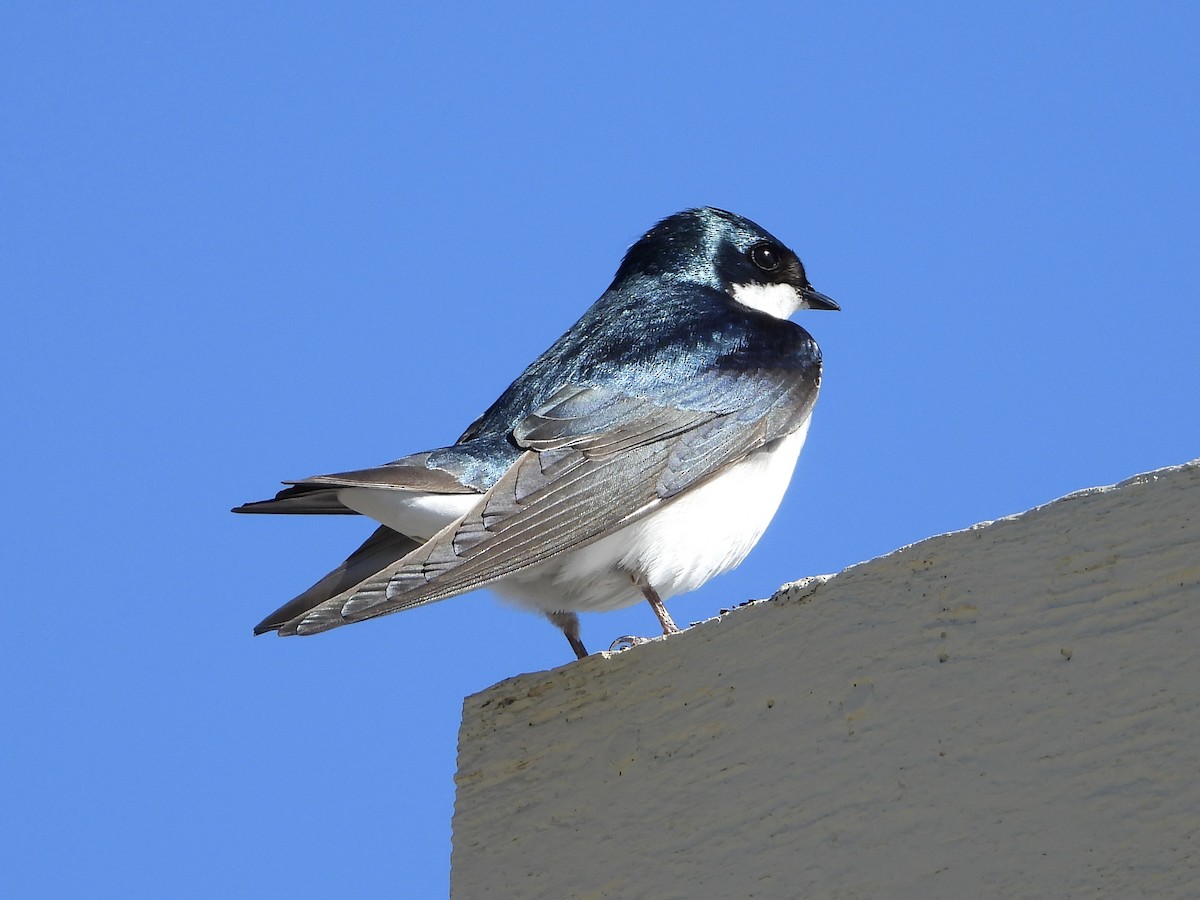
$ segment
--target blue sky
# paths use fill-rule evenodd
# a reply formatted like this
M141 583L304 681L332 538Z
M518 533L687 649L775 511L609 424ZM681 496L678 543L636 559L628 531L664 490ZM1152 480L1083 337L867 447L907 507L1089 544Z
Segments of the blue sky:
M571 651L553 627L479 593L307 640L250 637L254 623L343 558L370 529L363 520L233 517L230 506L271 495L279 480L369 465L449 442L606 287L625 248L661 216L712 203L753 218L798 250L816 287L840 301L843 312L799 314L826 354L825 386L798 474L770 531L742 568L671 604L677 621L694 621L804 575L834 571L922 538L1023 510L1071 491L1199 456L1200 102L1195 56L1200 16L1193 4L787 4L435 4L9 4L0 15L0 280L7 310L0 383L6 422L5 606L13 615L0 634L3 715L0 892L8 896L439 896L447 891L457 727L464 697L511 675L569 663ZM648 607L584 618L588 646L657 627Z

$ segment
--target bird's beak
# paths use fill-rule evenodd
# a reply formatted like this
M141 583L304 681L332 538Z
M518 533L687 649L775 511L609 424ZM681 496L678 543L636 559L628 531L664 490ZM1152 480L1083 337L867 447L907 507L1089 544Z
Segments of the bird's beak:
M836 311L840 310L839 304L829 297L808 286L798 290L803 300L801 308L819 310L829 310Z

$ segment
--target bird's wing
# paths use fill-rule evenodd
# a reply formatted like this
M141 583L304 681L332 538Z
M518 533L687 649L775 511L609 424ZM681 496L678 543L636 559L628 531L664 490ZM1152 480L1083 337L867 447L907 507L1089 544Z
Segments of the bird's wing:
M583 547L637 520L673 496L798 428L810 413L817 394L819 368L779 371L747 368L678 391L670 403L632 396L601 387L566 387L516 427L512 438L525 450L468 514L446 527L427 542L353 588L327 600L279 627L279 634L310 634L464 593L544 561L558 553Z
M420 546L420 542L405 536L385 526L380 526L365 542L340 565L311 587L272 613L256 626L253 632L257 635L277 629L325 602L344 593L352 592L355 587Z

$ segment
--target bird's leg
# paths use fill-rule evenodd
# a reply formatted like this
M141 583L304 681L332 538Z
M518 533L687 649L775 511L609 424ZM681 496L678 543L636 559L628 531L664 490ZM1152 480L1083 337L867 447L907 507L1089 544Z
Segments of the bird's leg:
M580 625L578 617L575 613L564 611L548 612L544 613L551 622L562 630L578 659L584 658L589 655L587 650L580 638Z
M642 578L635 576L634 581L642 592L659 620L665 635L677 633L681 630L673 620L658 594L650 584Z

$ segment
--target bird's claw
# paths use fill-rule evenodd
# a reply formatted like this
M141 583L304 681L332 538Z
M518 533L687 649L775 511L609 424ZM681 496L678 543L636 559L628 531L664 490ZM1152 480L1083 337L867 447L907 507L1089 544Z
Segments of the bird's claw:
M609 652L620 652L631 648L636 645L648 642L651 639L639 636L631 635L627 635L619 637L613 641L609 648Z

